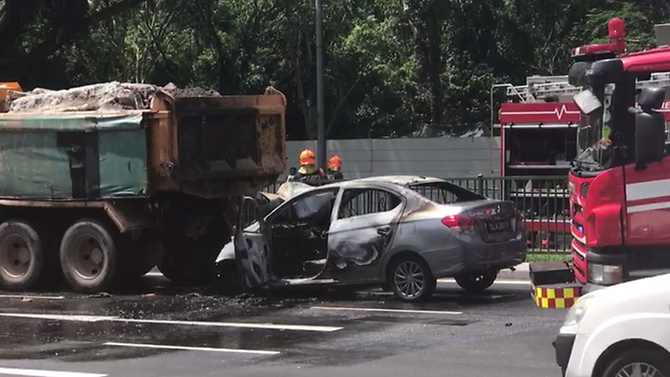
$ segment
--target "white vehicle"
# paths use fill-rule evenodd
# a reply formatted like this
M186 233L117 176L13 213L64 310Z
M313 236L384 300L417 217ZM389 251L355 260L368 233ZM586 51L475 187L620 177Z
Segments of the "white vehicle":
M557 361L565 377L670 377L670 273L659 276L628 282L592 292L580 297L578 301L569 311L554 343Z

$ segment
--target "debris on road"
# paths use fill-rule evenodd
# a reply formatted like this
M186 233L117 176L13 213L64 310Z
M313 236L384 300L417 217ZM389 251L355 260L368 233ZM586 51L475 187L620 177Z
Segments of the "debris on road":
M113 297L112 295L106 292L101 292L91 295L89 295L88 298L109 298Z

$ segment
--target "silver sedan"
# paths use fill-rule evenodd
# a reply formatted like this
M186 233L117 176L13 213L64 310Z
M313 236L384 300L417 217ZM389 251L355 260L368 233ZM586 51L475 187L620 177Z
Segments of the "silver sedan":
M470 291L484 290L493 284L499 271L522 263L527 255L521 217L512 202L489 199L441 179L411 176L390 176L354 180L315 187L287 181L278 191L268 214L255 199L245 198L242 204L236 234L217 259L220 264L236 260L245 288L305 285L383 285L392 290L397 297L405 301L419 301L431 296L439 278L454 277L461 287Z

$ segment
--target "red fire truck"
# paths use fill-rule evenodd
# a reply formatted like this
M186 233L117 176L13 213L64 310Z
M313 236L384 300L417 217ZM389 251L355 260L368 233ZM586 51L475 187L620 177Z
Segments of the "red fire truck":
M670 47L666 46L637 53L627 53L624 39L626 35L624 22L616 18L609 23L610 44L583 46L572 50L574 61L566 82L556 82L508 89L535 99L563 97L557 102L523 102L503 104L500 111L500 122L513 130L514 125L536 122L542 127L549 126L558 119L576 129L576 152L569 170L570 231L574 276L588 290L670 271L670 165L670 156L666 151L670 103L666 99L666 88L670 87ZM564 100L567 95L573 96L571 103Z

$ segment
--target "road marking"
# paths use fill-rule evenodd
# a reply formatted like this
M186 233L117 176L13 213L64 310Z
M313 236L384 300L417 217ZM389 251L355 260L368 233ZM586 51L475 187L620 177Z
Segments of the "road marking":
M281 352L275 351L255 350L233 349L222 348L202 347L173 346L167 345L141 344L109 342L108 342L102 344L107 346L126 347L143 348L164 349L175 350L198 351L216 352L237 353L251 354L272 355L276 355Z
M165 276L161 273L159 272L155 272L151 271L146 274L143 276L154 277L162 277Z
M42 370L22 369L12 368L4 368L0 367L0 375L15 375L22 376L45 377L106 377L106 374L83 373L73 372L54 371Z
M32 319L39 319L48 320L63 321L86 322L93 322L112 321L118 318L117 317L105 316L76 315L66 315L44 314L22 313L0 313L1 318L2 317L27 318Z
M532 283L528 280L496 280L493 285L529 285ZM437 281L441 283L456 283L455 279L451 278L444 278L442 279L438 279Z
M343 327L321 326L299 325L264 323L224 322L188 321L164 320L140 319L135 319L105 316L75 315L31 314L33 313L0 313L0 317L26 318L63 321L86 322L119 322L130 323L153 324L177 325L192 326L226 327L241 328L283 330L303 331L326 332L331 332L343 329Z
M114 320L116 321L131 323L165 324L172 325L202 326L221 327L251 328L258 329L290 330L301 331L330 332L341 330L344 327L321 326L299 325L265 323L222 322L187 321L166 320L131 319L119 318Z
M24 298L28 299L39 300L62 300L66 298L63 296L36 296L14 295L0 295L0 298L24 299Z
M310 309L321 310L344 311L356 311L379 312L406 313L425 314L441 314L456 315L463 314L462 312L450 311L423 310L390 309L374 308L363 308L341 307L315 306Z

